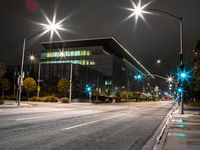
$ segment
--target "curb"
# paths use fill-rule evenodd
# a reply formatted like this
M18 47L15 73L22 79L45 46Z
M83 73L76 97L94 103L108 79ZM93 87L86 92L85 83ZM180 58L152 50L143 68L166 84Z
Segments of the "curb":
M151 137L145 144L142 148L142 150L148 150L152 149L154 150L158 150L159 147L157 146L159 145L165 130L165 128L166 128L169 121L169 118L172 118L173 113L175 112L176 106L173 106L172 108L167 115L163 120L159 126Z
M168 123L172 120L173 116L176 111L175 111L177 107L175 106L174 105L171 111L170 111L165 119L166 120L160 132L160 133L156 138L156 143L153 148L153 150L159 150L163 148L164 144L163 140L164 141L166 141L166 136L163 136L164 134L167 135L166 132L167 134L166 128L168 127ZM161 142L162 140L162 144Z

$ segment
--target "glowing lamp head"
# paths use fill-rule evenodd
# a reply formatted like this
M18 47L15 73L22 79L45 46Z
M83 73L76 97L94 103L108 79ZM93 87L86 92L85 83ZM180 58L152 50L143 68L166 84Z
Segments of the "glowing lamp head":
M34 55L30 55L29 58L30 61L34 61L35 60L35 56Z
M64 52L60 52L60 56L63 57L65 56Z
M139 5L137 6L136 6L134 10L135 14L135 15L140 16L142 16L143 10L143 8Z
M145 22L145 19L143 15L146 14L151 13L145 10L145 8L152 2L147 3L143 5L141 4L141 0L139 0L138 4L135 4L133 0L132 3L132 8L127 8L128 10L132 12L126 19L128 19L134 16L135 18L136 23L135 21L136 24L139 17L143 19Z
M46 30L50 31L55 32L60 28L61 28L61 25L54 23L56 22L51 22L46 26Z
M42 36L47 33L50 32L50 40L52 40L54 33L62 40L61 36L59 32L60 31L64 31L68 29L63 28L62 22L63 23L67 18L67 17L57 22L56 16L56 12L54 13L53 18L52 20L49 19L46 14L42 11L43 14L47 22L45 23L36 23L43 27L44 31L39 35Z
M172 83L174 79L172 76L168 76L167 79L167 81L165 82Z
M155 62L158 64L162 63L161 62L161 60L159 59Z

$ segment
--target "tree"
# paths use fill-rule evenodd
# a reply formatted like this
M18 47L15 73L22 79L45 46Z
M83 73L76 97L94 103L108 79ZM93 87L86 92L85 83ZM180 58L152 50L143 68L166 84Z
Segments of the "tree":
M66 78L61 78L58 83L57 86L58 91L64 95L65 95L66 98L67 94L67 93L69 89L70 85L70 81Z
M193 74L193 78L191 83L186 89L186 96L190 98L194 98L198 100L200 100L200 92L199 94L200 88L200 40L198 40L196 45L193 51L192 66Z
M193 67L194 77L196 81L196 87L199 91L200 89L200 40L199 40L196 45L194 50L193 51Z
M0 63L0 78L2 78L6 72L6 66L4 64Z
M23 83L23 87L26 92L26 93L28 97L29 100L29 97L30 93L34 92L36 90L37 86L36 82L33 78L29 77L25 79Z
M7 91L11 88L11 84L9 80L4 78L1 78L0 81L0 85L2 92L2 99L4 99L4 95L5 91Z

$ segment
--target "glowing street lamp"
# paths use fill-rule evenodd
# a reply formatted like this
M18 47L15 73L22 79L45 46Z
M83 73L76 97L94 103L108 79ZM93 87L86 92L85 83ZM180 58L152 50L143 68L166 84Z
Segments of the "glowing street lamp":
M56 13L54 13L53 19L51 22L50 20L43 12L45 19L46 19L48 23L46 24L42 23L38 23L38 25L40 25L44 27L44 32L43 32L38 36L43 36L45 34L49 32L51 33L50 35L50 39L51 41L55 32L60 39L61 39L61 37L58 31L59 30L67 30L62 27L62 23L68 18L65 18L61 20L58 22L56 22ZM19 78L19 93L18 102L18 106L20 105L21 97L22 88L23 84L23 77L24 79L23 71L24 59L24 55L26 47L26 40L32 36L31 34L30 36L29 36L25 38L24 37L23 46L22 54L21 65L21 69L20 73L21 71Z
M68 30L64 28L63 27L62 23L67 19L67 17L57 22L56 21L56 13L54 13L52 21L48 18L46 14L43 12L43 14L47 22L48 23L36 23L39 25L43 27L44 31L45 32L42 32L40 36L41 36L49 32L50 32L50 39L51 41L55 32L57 36L61 39L62 39L60 34L59 31L59 30L64 31Z
M139 1L138 5L137 5L132 1L133 8L131 9L127 9L133 12L132 13L128 18L133 17L131 16L135 16L136 24L139 16L140 17L145 21L143 14L147 14L153 12L159 13L169 16L178 20L180 24L180 53L179 51L180 59L180 66L184 65L183 64L183 26L182 19L183 21L182 17L177 16L166 11L161 10L157 9L146 9L146 7L151 3L144 4L146 5L141 6L141 0L139 0ZM183 98L182 97L184 96L181 96L181 114L184 114L183 102Z
M162 63L161 62L161 60L159 59L155 62L158 64Z
M172 76L168 76L167 78L167 82L172 83L174 80Z
M32 53L29 57L29 59L31 62L35 61L35 57Z

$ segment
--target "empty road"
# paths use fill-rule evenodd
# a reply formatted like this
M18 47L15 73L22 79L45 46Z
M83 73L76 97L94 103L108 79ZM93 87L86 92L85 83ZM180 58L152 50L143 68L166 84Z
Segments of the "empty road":
M170 102L140 102L136 103L105 104L96 105L83 103L61 104L50 104L30 105L22 107L0 107L0 150L47 150L51 149L60 150L140 150L153 134L163 120L171 109L174 104Z

